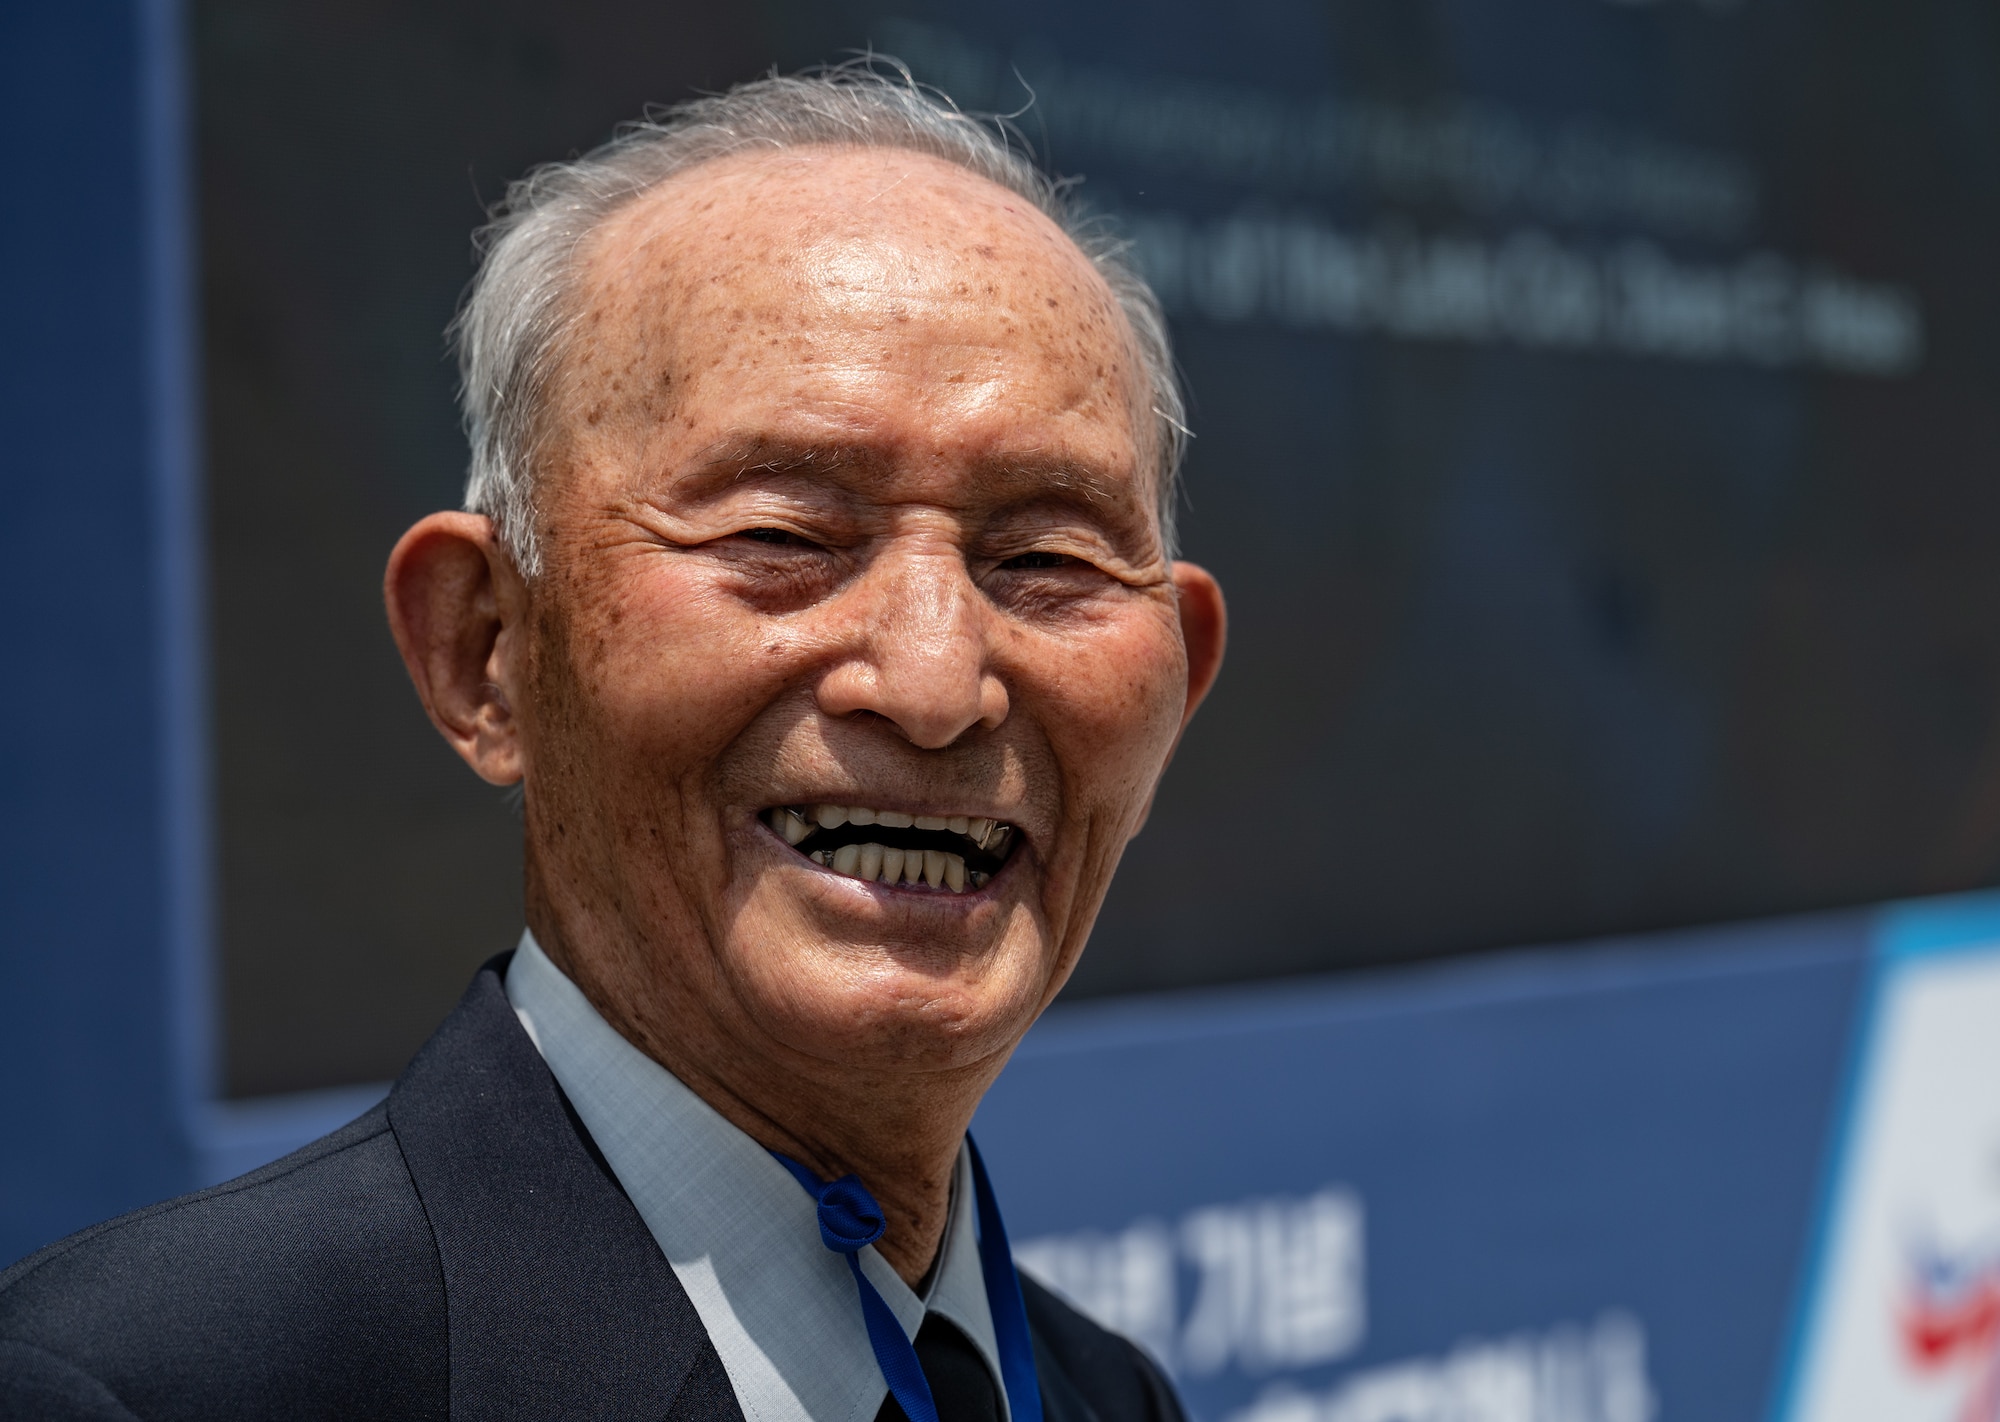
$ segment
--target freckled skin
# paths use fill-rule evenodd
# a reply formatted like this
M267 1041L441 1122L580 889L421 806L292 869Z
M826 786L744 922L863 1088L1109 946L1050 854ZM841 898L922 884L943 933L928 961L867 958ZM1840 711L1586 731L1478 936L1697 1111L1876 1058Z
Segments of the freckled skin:
M524 781L528 919L539 940L611 1023L757 1140L830 1174L859 1173L890 1216L881 1252L913 1282L935 1257L957 1144L983 1091L1075 965L1124 846L1140 827L1174 745L1221 663L1224 619L1219 590L1203 570L1166 559L1154 507L1152 418L1130 330L1100 277L1058 229L1011 194L945 162L901 151L816 148L719 160L682 175L614 215L586 249L582 304L554 407L540 507L545 574L525 585L476 515L433 514L399 543L386 582L392 625L433 721L490 782ZM986 891L959 896L890 891L818 870L758 821L764 808L817 801L991 817L1019 826L1019 849Z

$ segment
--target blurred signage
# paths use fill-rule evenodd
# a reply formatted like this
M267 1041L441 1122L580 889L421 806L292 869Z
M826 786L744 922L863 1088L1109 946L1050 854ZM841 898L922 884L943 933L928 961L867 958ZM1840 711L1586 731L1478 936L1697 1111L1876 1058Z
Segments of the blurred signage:
M1027 1269L1147 1350L1175 1376L1199 1422L1993 1422L2000 1410L2000 894L1490 958L1388 975L1060 1009L1023 1044L976 1120Z
M966 106L1018 111L1018 119L1085 155L1117 165L1121 177L1142 181L1147 174L1277 192L1331 196L1361 193L1403 204L1445 203L1471 215L1515 210L1561 222L1617 222L1697 239L1741 239L1757 217L1760 193L1756 172L1742 158L1581 115L1537 122L1490 99L1455 96L1416 103L1329 92L1300 96L1273 87L1069 62L1043 43L1029 42L1018 54L1004 55L949 27L888 17L879 30L885 48Z
M1232 1363L1253 1374L1330 1362L1354 1351L1365 1331L1362 1209L1352 1190L1334 1186L1303 1199L1266 1199L1197 1208L1173 1225L1144 1219L1110 1235L1087 1232L1028 1240L1015 1251L1021 1263L1102 1322L1140 1342L1165 1364L1183 1375L1210 1376ZM1181 1308L1179 1276L1185 1265L1196 1275L1190 1308Z
M1416 108L1347 98L1288 99L1265 89L1066 65L1054 56L1031 56L1017 66L946 28L893 20L883 33L891 48L966 104L1004 106L1009 90L1032 95L1034 119L1082 152L1117 165L1264 189L1248 209L1205 220L1150 208L1100 183L1084 190L1094 204L1119 210L1141 266L1170 311L1220 323L1265 322L1299 329L1702 360L1733 360L1881 376L1909 375L1921 364L1924 342L1920 302L1908 286L1860 280L1830 264L1759 249L1726 260L1676 258L1652 239L1573 242L1531 225L1496 233L1421 230L1406 219L1384 218L1368 229L1340 228L1307 213L1275 214L1272 203L1357 189L1402 206L1443 203L1475 221L1520 213L1566 224L1603 224L1736 246L1753 234L1760 189L1744 160L1579 117L1545 130L1490 102L1462 100Z
M1342 1359L1357 1350L1365 1335L1364 1212L1353 1190L1335 1185L1302 1199L1259 1199L1192 1210L1172 1228L1157 1220L1139 1220L1120 1232L1040 1237L1016 1247L1017 1261L1096 1318L1141 1343L1185 1383L1210 1379L1231 1368L1252 1379L1291 1374ZM1328 1388L1308 1391L1287 1380L1269 1384L1229 1422L1651 1422L1656 1410L1641 1324L1624 1312L1608 1311L1587 1324L1565 1323L1491 1339L1462 1339L1443 1355L1402 1359L1349 1372ZM1179 1279L1192 1271L1192 1292L1183 1308Z
M1613 1311L1586 1325L1566 1324L1503 1338L1462 1340L1447 1354L1380 1365L1354 1372L1329 1389L1311 1393L1281 1383L1266 1390L1252 1406L1232 1415L1231 1422L1651 1422L1658 1414L1657 1400L1646 1370L1644 1331L1630 1316Z
M1378 332L1403 339L1510 343L1529 348L1593 350L1691 360L1741 360L1774 367L1804 365L1873 376L1908 375L1922 360L1922 319L1913 295L1901 287L1860 282L1830 267L1804 267L1767 251L1725 265L1678 261L1650 241L1631 241L1601 251L1567 245L1544 231L1523 228L1493 242L1462 235L1426 234L1389 222L1368 233L1344 231L1306 219L1242 215L1199 224L1171 215L1145 214L1129 220L1142 266L1171 312L1191 310L1219 323L1261 319L1303 329Z
M1972 913L1907 912L1891 921L1852 1092L1849 1119L1794 1376L1779 1422L1991 1422L2000 1416L2000 912Z
M1199 1422L1754 1422L1767 1414L1809 1242L1811 1213L1878 918L1861 912L1586 945L1365 976L1058 1009L1030 1035L983 1105L974 1128L991 1163L1023 1267L1147 1349L1173 1374ZM1877 1321L1902 1327L1900 1293ZM1939 1344L1940 1360L1971 1344Z
M1580 119L1546 132L1488 101L1410 108L1342 98L1287 100L1262 89L1067 67L1054 57L1029 61L1033 78L944 27L893 21L886 35L897 51L966 102L1001 102L1009 84L1033 93L1035 116L1076 148L1116 163L1265 189L1246 211L1205 220L1149 209L1101 186L1085 189L1095 203L1119 206L1139 261L1169 310L1222 322L1270 322L1294 328L1703 360L1734 360L1886 376L1911 373L1923 358L1925 325L1914 291L1762 249L1722 262L1676 258L1650 239L1572 242L1531 225L1494 235L1428 231L1392 217L1365 231L1260 210L1275 201L1358 187L1404 205L1443 201L1475 219L1511 213L1738 245L1754 231L1759 182L1742 159Z

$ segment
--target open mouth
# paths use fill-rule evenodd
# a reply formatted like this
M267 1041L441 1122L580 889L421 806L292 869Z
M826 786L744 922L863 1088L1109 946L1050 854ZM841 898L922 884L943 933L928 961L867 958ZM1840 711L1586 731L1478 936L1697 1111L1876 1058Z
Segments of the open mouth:
M864 882L953 893L982 889L1003 864L1017 839L1015 827L992 819L968 816L914 816L904 812L821 804L810 806L781 806L765 811L760 818L797 851L826 869Z

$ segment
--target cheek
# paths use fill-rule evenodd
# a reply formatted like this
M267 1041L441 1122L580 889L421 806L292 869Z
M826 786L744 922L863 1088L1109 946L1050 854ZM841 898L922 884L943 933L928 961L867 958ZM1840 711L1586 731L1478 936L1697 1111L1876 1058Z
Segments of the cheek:
M1117 636L1085 639L1057 654L1038 659L1038 678L1051 707L1048 717L1072 792L1073 809L1094 813L1124 800L1134 815L1152 789L1178 731L1186 695L1187 661L1176 627L1151 614L1117 629Z
M570 633L569 666L606 735L656 765L665 760L691 765L707 764L783 687L789 660L784 642L766 638L756 618L697 579L679 575L669 559L650 554L634 559L633 574L582 592L574 604L598 609L587 624Z

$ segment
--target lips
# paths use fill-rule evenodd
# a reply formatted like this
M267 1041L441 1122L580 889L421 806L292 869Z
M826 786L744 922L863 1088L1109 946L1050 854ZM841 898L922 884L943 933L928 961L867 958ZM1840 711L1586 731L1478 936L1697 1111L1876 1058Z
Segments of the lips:
M925 816L861 806L819 804L808 806L776 806L762 813L763 821L799 853L835 873L862 881L913 890L959 893L981 889L1005 861L1017 837L1015 827L989 818L965 815Z

